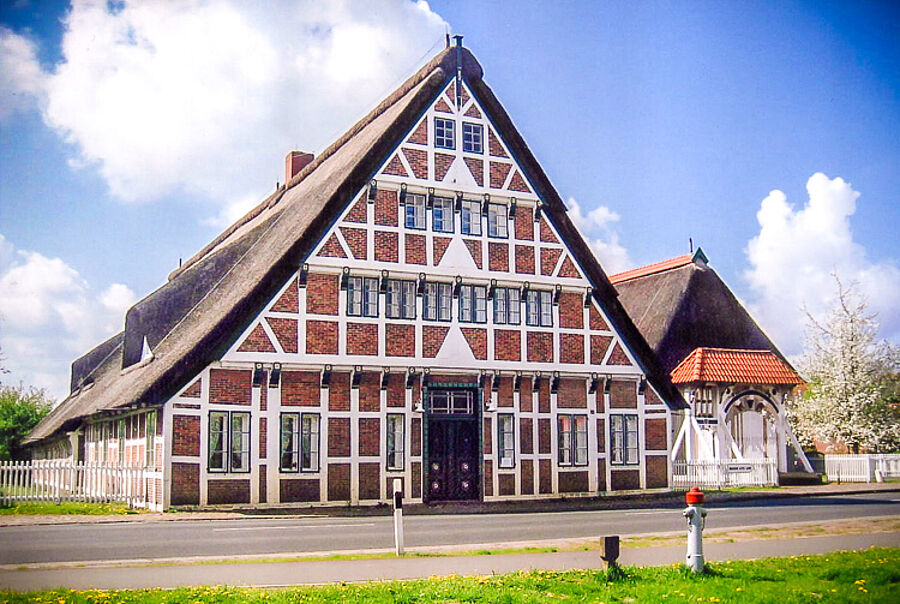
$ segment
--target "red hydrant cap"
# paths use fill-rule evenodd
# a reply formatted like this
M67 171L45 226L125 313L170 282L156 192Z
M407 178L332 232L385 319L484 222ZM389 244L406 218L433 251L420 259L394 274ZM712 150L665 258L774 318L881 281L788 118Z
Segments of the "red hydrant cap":
M686 494L686 502L688 505L701 504L704 502L704 494L697 486L693 486Z

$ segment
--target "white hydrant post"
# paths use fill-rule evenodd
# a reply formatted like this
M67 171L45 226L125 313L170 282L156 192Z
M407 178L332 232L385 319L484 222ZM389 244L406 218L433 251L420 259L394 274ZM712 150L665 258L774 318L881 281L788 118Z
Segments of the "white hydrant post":
M683 516L688 520L688 536L686 560L686 564L695 574L703 571L705 563L702 542L702 531L704 527L707 513L703 506L704 494L694 485L686 495L686 502L688 506L683 512Z
M402 484L402 479L396 478L393 482L394 525L395 547L396 555L400 556L404 554L403 513L402 508L403 501Z

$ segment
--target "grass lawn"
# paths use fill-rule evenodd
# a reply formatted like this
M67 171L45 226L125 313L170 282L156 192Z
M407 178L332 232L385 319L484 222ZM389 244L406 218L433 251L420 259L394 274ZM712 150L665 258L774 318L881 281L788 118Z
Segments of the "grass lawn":
M820 602L900 602L900 548L874 548L860 552L843 552L824 555L728 562L711 565L707 574L693 576L680 565L664 567L624 568L621 577L611 580L603 570L581 570L560 572L538 571L479 577L433 577L425 580L320 586L273 590L225 587L166 590L101 591L73 591L63 590L25 594L0 593L0 602L77 603L106 603L129 602L172 603L314 602L419 603L481 602L502 603L525 602L648 602L652 603L685 602L795 603Z
M126 503L95 503L65 502L57 504L36 502L15 505L8 507L0 507L0 515L111 515L115 515L141 513L136 509L130 509Z

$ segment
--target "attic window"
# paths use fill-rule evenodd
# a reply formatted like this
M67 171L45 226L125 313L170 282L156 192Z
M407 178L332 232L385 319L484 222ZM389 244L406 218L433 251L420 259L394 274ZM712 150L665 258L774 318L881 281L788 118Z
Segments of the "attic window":
M451 149L455 149L455 121L442 118L435 118L435 146L438 148Z
M483 154L483 129L482 125L478 124L464 122L462 127L463 139L463 152Z

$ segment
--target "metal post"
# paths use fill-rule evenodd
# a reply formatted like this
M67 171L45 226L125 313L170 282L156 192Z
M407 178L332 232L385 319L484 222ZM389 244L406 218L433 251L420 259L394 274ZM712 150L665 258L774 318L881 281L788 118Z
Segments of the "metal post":
M393 482L394 527L395 547L396 556L404 555L403 513L403 503L402 480L396 477Z
M695 574L703 571L705 563L702 544L702 531L704 527L707 511L703 508L704 494L694 485L686 495L686 502L689 506L683 511L683 515L688 521L688 536L686 560L686 564Z

